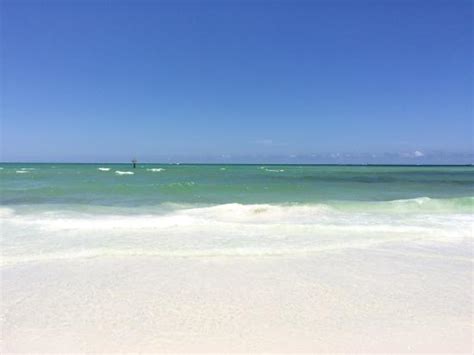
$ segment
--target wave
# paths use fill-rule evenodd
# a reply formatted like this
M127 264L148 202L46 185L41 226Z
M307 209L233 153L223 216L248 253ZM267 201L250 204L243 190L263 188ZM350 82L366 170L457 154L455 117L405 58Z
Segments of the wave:
M10 217L14 215L15 211L14 209L5 207L0 207L0 218Z
M16 170L16 173L21 174L23 174L31 172L34 170L36 170L36 168L21 168L18 170Z
M258 216L259 220L275 217L277 219L292 216L296 218L308 218L325 215L356 214L384 214L389 215L394 214L398 215L417 214L465 214L474 212L474 197L443 198L418 197L418 198L381 201L345 201L337 200L320 203L283 203L278 204L270 203L251 204L231 203L215 204L193 203L165 202L159 204L138 206L109 205L57 204L35 204L26 210L51 213L58 213L62 211L76 211L81 213L88 212L92 214L103 214L109 212L113 215L116 210L125 215L141 213L151 215L175 212L193 215L200 214L212 217L228 215L233 218L241 218L245 216ZM191 187L197 184L193 181L171 183L166 186ZM21 211L23 207L28 207L28 204L18 204L17 208ZM118 171L119 174L132 174L134 172Z
M110 171L110 168L99 167L97 170L102 171Z
M270 169L263 166L262 166L260 167L259 168L259 169L269 172L283 172L286 170L282 169Z
M0 219L2 223L2 261L3 265L79 258L140 256L161 257L191 257L236 256L243 257L307 255L351 249L364 249L391 250L394 245L406 247L436 256L441 252L467 260L471 257L473 214L459 212L427 213L414 213L409 211L413 206L470 204L472 208L473 198L444 201L426 198L381 202L359 203L363 208L356 211L352 210L357 203L346 205L328 204L306 205L239 204L235 203L209 206L166 204L154 211L138 210L134 208L94 207L67 209L61 207L41 209L35 206L0 208ZM368 207L377 204L377 212L368 212Z
M273 224L277 225L290 224L301 225L332 224L337 227L346 226L371 226L390 223L395 220L399 222L410 218L424 220L430 217L455 220L457 215L462 219L466 216L471 217L474 206L474 197L450 199L432 199L425 197L415 199L378 202L345 202L339 201L329 204L244 204L234 203L214 205L205 205L166 203L151 208L90 206L74 205L62 207L57 205L35 206L14 209L5 207L0 208L0 217L10 216L14 215L24 221L63 228L107 228L111 227L136 229L168 225L212 222L242 224ZM391 228L404 228L404 225L394 224Z
M134 172L128 171L121 171L117 170L116 172L115 170L115 174L120 175L134 175Z
M425 197L418 197L420 198L405 199L386 201L340 201L334 202L333 206L343 211L357 211L375 213L399 213L403 214L416 213L470 213L474 212L474 197L469 197L449 198L441 199Z
M167 184L166 188L167 187L172 189L179 188L188 188L196 185L197 184L193 181L186 181L184 182L174 182Z
M282 169L264 169L265 171L270 172L283 172L286 170Z
M150 168L145 170L148 170L146 171L156 172L160 172L166 170L163 168Z

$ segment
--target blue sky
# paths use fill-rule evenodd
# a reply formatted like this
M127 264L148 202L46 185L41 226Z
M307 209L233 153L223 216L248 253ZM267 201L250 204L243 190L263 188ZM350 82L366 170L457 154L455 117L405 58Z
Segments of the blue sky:
M1 0L1 54L2 58L1 95L2 142L0 159L7 161L127 161L134 155L142 161L253 162L365 162L452 163L473 162L473 56L473 6L471 1L337 1L183 1L23 1Z

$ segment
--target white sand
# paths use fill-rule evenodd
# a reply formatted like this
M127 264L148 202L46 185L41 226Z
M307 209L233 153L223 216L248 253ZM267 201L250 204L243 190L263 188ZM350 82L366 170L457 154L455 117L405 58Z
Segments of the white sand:
M430 257L388 250L351 250L298 257L217 257L197 258L137 257L77 259L7 267L2 271L2 352L304 352L472 352L472 261L466 258Z

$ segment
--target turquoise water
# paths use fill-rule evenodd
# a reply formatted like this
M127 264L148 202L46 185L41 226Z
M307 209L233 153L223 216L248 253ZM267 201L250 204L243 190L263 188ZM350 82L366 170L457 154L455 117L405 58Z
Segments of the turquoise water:
M356 166L235 165L174 165L140 164L135 170L127 164L2 164L0 171L2 234L2 263L7 264L49 262L55 260L104 257L136 257L145 256L178 257L243 256L247 257L313 255L347 249L388 251L395 243L402 252L471 260L474 196L474 167Z
M181 344L183 339L211 338L205 344L228 338L231 345L238 339L246 340L242 351L248 351L247 338L260 344L264 333L274 343L274 338L286 339L288 334L305 334L297 342L330 339L338 343L350 334L360 338L354 327L362 329L369 344L376 328L386 330L381 339L399 339L400 351L411 350L405 344L431 344L429 349L456 349L457 344L469 344L471 329L474 204L474 167L235 165L139 165L135 170L128 165L84 164L2 164L0 171L0 268L2 279L4 333L11 344L20 344L14 349L66 351L73 349L99 351L116 344L118 351L157 350L160 344ZM311 329L328 329L328 335L312 336ZM50 348L52 338L65 343L64 348ZM137 344L149 344L149 348L136 348ZM419 343L420 334L426 338L425 343Z
M459 207L471 205L470 199L474 194L474 167L468 167L317 166L277 165L140 165L134 170L129 165L81 164L3 164L0 173L1 204L5 206L53 204L134 207L158 206L167 203L199 204L208 205L231 203L251 204L268 203L274 204L291 203L303 204L349 202L406 200L424 197L435 199L456 199Z

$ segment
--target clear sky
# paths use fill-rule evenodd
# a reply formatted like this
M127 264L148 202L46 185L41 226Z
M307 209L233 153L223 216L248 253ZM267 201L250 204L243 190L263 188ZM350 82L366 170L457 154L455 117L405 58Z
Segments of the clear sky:
M384 1L263 1L190 1L82 1L1 0L1 161L127 161L135 155L140 161L253 162L362 162L449 163L473 163L473 2L468 0Z

